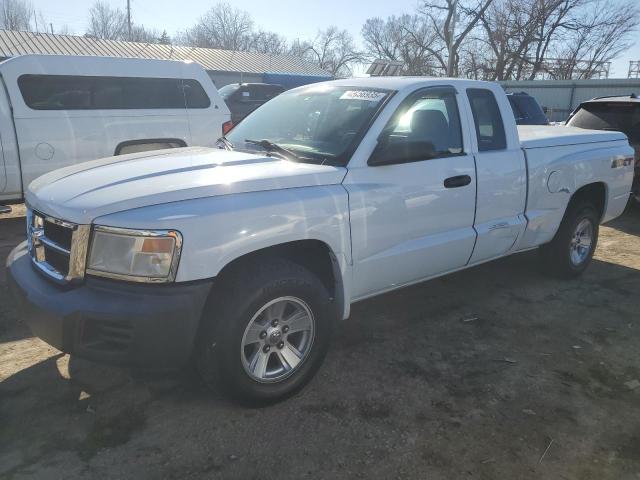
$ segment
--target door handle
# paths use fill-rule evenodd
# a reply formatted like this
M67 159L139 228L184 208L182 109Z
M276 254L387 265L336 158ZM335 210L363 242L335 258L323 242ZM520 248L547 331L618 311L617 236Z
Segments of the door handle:
M471 184L471 177L468 175L461 175L457 176L450 177L444 180L444 184L445 188L456 188L465 186Z

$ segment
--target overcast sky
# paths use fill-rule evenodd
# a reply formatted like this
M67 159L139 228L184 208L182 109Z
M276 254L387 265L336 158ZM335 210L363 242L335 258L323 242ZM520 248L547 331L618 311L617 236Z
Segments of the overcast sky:
M347 29L351 32L356 40L360 42L360 29L366 19L377 16L381 17L413 11L417 3L415 0L232 0L231 4L250 13L256 25L262 29L275 31L289 38L312 38L319 29L332 25ZM192 26L203 13L216 3L212 0L184 0L180 1L132 0L132 21L150 28L167 31L169 35ZM94 2L86 0L30 0L36 10L41 11L46 20L53 23L54 30L66 24L75 35L85 33L88 21L88 8ZM612 64L611 78L626 78L629 60L640 60L640 40L632 48ZM126 9L126 0L106 0L111 5Z

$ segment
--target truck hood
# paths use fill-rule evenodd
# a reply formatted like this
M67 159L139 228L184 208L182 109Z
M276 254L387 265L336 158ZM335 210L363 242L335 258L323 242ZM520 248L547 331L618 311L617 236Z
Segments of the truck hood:
M51 172L38 178L31 183L25 196L27 204L34 209L54 217L81 224L88 224L100 216L141 207L204 197L280 189L337 184L342 182L347 170L342 167L297 163L273 157L211 148L188 147L162 151L139 153L107 158L83 163Z

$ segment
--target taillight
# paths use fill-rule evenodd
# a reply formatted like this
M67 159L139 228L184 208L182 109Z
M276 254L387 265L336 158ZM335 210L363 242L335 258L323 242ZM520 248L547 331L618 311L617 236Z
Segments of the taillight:
M232 130L233 126L234 126L232 121L230 120L228 121L223 123L222 128L223 135L225 135L230 131Z

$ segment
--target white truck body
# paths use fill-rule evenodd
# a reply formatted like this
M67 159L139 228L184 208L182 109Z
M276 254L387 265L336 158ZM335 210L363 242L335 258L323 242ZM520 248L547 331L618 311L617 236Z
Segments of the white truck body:
M231 261L256 250L293 241L313 239L326 243L339 261L345 298L342 316L348 317L350 303L376 294L544 244L554 236L572 194L584 185L599 181L607 184L603 222L621 215L628 200L633 168L612 168L612 160L633 154L624 135L617 132L588 131L566 127L515 126L506 97L498 85L482 84L496 94L507 132L507 148L498 152L478 153L469 113L463 136L468 155L373 168L367 164L379 134L402 98L417 88L434 84L476 87L478 82L457 80L395 79L349 79L332 83L350 85L390 84L400 90L372 125L346 167L303 164L266 156L215 149L191 148L102 159L53 172L34 181L25 197L30 208L76 223L147 229L176 229L183 233L185 240L176 281L190 281L214 277ZM442 189L443 178L465 173L475 180L467 189ZM470 108L462 100L458 106L463 113Z
M32 180L50 171L85 161L127 152L191 145L212 146L222 133L222 125L230 120L230 113L210 78L199 64L176 61L78 56L26 55L13 58L0 63L0 76L2 84L0 91L0 201L19 200ZM189 104L178 89L155 96L152 90L167 88L156 82L170 82L187 81L210 99L197 105ZM173 104L168 93L182 96L182 103ZM119 80L132 80L141 84L123 86ZM102 82L93 87L89 81ZM155 82L145 86L139 82L146 82Z
M314 375L326 351L334 318L348 318L352 302L542 245L543 256L569 276L579 275L587 267L597 243L598 224L621 215L627 203L633 178L633 151L623 133L555 127L516 127L508 101L498 84L464 80L413 78L345 79L291 90L260 107L221 139L219 149L194 147L126 155L83 163L54 171L32 182L27 192L29 241L12 251L7 266L10 287L30 312L24 316L34 333L60 349L93 360L153 368L172 368L194 357L205 380L219 378L235 397L263 403L277 401L297 391Z

